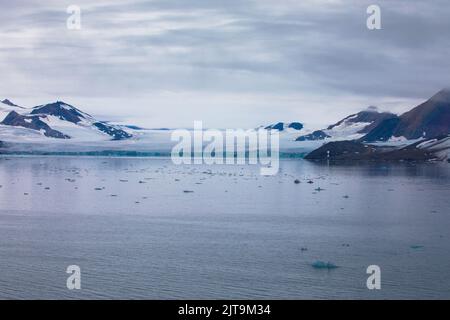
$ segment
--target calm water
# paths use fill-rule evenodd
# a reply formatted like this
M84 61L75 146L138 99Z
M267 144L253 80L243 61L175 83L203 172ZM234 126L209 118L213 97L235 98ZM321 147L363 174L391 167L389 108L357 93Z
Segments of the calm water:
M271 177L261 177L257 166L174 166L166 159L36 158L0 158L0 298L100 298L164 299L229 298L450 298L450 163L415 165L408 164L321 165L299 160L282 161L279 175ZM66 287L66 267L73 264L81 266L83 290L69 291ZM366 267L373 264L380 265L382 274L382 289L374 292L366 288ZM310 265L318 260L334 263L340 267L332 270L316 269Z

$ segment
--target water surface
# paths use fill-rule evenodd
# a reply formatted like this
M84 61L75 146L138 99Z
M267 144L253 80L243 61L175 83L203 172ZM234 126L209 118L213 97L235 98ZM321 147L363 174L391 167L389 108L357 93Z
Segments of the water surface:
M450 165L446 163L436 164L416 164L398 163L327 165L311 163L303 160L283 160L279 175L268 177L260 176L258 166L174 166L169 159L38 157L1 157L0 165L0 298L72 299L77 298L185 299L248 298L276 299L323 298L450 298ZM81 266L82 290L70 292L66 287L66 267L73 264ZM375 264L382 269L382 290L368 290L366 286L366 267ZM312 268L312 264L318 260L332 263L340 267L332 270Z

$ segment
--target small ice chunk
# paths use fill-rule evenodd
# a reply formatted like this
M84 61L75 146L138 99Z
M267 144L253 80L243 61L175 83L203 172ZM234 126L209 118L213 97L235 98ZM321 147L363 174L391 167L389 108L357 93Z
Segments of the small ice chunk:
M317 269L333 269L338 268L338 266L330 262L319 261L319 260L312 263L312 267L316 268Z

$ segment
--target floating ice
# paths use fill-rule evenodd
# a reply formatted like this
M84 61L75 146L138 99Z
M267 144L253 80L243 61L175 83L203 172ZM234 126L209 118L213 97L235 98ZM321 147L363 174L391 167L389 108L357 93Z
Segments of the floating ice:
M333 269L338 268L338 266L330 262L316 261L313 264L312 262L312 267L313 267L317 269Z

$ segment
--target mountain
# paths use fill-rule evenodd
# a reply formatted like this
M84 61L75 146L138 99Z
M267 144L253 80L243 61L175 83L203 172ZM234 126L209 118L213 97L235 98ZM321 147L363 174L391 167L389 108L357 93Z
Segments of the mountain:
M418 139L422 137L429 138L445 135L450 133L450 89L445 89L440 91L428 100L418 106L396 118L388 121L383 121L376 126L371 130L361 140L367 142L386 141L393 137L403 137L408 140Z
M284 131L288 129L296 130L298 131L303 129L303 124L299 122L286 123L282 122L278 122L278 123L267 126L263 129L269 130L273 130Z
M61 101L38 106L30 109L24 108L17 105L8 100L3 100L0 105L0 125L17 128L23 128L31 130L50 138L65 139L92 140L103 140L107 138L111 140L122 140L131 138L132 134L128 133L123 127L96 120L94 117L68 104ZM22 132L21 136L25 135Z
M410 111L400 116L400 121L394 133L394 136L403 136L408 139L416 139L424 136L431 138L450 133L450 89L446 89L440 91L428 100Z
M93 118L87 114L82 112L76 108L61 101L57 101L57 102L39 106L33 108L30 114L37 115L48 115L57 117L61 120L69 121L76 124L83 121L83 119L88 119Z
M361 132L367 133L359 139L349 139L345 141L333 141L322 146L308 154L305 158L313 160L323 160L327 159L340 160L430 160L434 159L441 160L450 158L450 89L443 89L429 99L411 110L399 116L387 114L379 118ZM368 144L375 142L393 142L398 140L404 142L385 144ZM364 118L368 115L362 115L361 120L366 119L373 120L373 118ZM338 127L343 123L337 123ZM329 126L328 130L333 128Z
M396 117L382 121L381 123L360 139L360 141L367 142L387 141L392 138L398 125L401 119L397 116Z
M42 132L46 137L49 137L63 139L69 139L70 137L58 131L53 129L47 124L41 120L39 116L21 115L14 111L11 111L7 116L1 123L1 124L10 126L21 127L30 129Z
M336 150L335 156L344 159L372 159L426 158L424 146L398 151L399 148L405 148L416 143L425 143L428 148L434 143L433 155L441 150L446 157L450 148L450 138L444 143L432 142L434 138L440 140L450 135L450 89L444 89L410 111L399 116L388 112L381 112L375 107L371 107L347 117L321 130L312 131L305 128L302 122L280 122L259 127L280 132L280 151L287 153L306 153L316 149L310 156L324 157L324 151ZM168 151L172 146L170 137L171 129L146 129L134 126L115 125L105 121L101 121L73 106L61 101L46 104L31 108L26 108L6 99L0 102L0 140L11 150L37 150L44 152L64 149L68 152L87 150L95 152L102 148L107 148L107 150L129 148L145 150ZM102 144L97 142L124 140L131 139L129 143ZM326 149L320 149L327 142L347 141L339 144L326 145ZM59 140L65 143L53 143ZM373 142L381 142L370 145ZM368 150L374 150L368 154Z
M297 138L296 137L296 141L312 141L323 140L327 138L331 138L331 136L326 133L322 130L316 130L309 134L304 135Z
M15 107L24 109L24 108L17 105L13 103L9 100L7 99L3 99L5 100L0 101L3 104L11 107Z
M331 131L344 128L355 127L362 127L355 133L365 133L369 132L374 128L381 122L387 119L392 119L390 118L397 117L393 114L388 112L379 112L377 107L371 106L367 108L367 109L356 114L351 115L341 120L335 124L328 127L327 130Z
M398 147L374 145L367 144L357 141L334 141L326 144L308 154L304 159L311 160L396 160L414 161L437 160L443 160L447 158L450 147L450 136L442 136L437 138L424 140L404 146Z
M364 110L355 114L350 115L334 124L329 126L325 129L315 131L309 134L298 137L295 141L312 141L329 139L344 140L355 140L360 138L375 128L381 123L386 120L392 119L396 117L396 115L388 112L379 112L376 107L371 106Z

